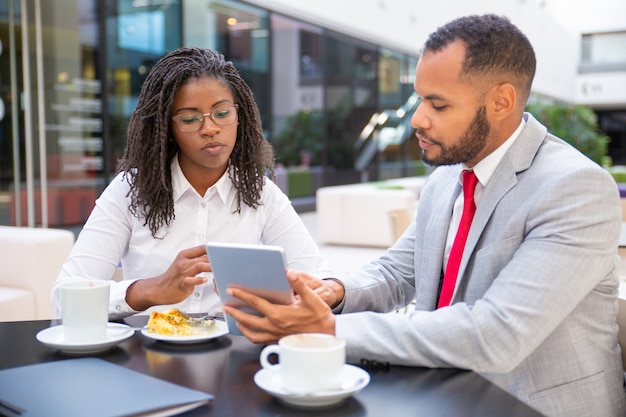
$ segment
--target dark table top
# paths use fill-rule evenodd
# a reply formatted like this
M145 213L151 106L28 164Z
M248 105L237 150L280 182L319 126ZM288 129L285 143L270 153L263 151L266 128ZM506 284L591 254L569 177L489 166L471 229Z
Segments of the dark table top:
M184 345L169 344L148 339L138 333L107 352L96 355L102 359L164 380L215 395L210 405L187 412L185 416L281 417L323 415L328 417L341 416L403 416L416 415L431 416L532 417L540 414L476 373L453 369L434 369L394 366L384 369L368 369L372 381L361 391L340 404L324 409L298 409L283 404L256 386L253 380L254 374L261 368L258 359L261 347L253 344L243 337L227 335L203 343ZM38 331L60 323L53 321L26 321L22 322L0 322L0 369L72 358L38 342L35 337Z

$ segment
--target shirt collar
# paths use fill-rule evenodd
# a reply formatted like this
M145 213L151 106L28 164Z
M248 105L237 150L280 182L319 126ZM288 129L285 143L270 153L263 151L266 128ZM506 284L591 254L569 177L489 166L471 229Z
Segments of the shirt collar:
M488 182L495 171L498 165L508 150L519 136L525 124L525 120L523 118L519 125L509 138L491 153L476 164L473 168L473 170L481 185L485 187ZM463 163L463 170L468 169Z
M184 175L178 161L178 154L176 154L170 164L173 188L173 198L175 202L187 192L192 192L199 195ZM215 189L222 202L226 203L228 194L233 187L228 174L230 167L211 188ZM199 196L204 198L205 196Z

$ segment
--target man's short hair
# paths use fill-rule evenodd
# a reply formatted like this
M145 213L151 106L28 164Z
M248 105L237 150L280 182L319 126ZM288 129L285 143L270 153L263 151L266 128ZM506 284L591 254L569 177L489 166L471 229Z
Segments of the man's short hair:
M466 51L461 76L469 78L477 77L495 83L508 82L514 85L519 89L520 97L527 101L536 69L536 58L533 48L528 39L508 18L491 14L466 16L454 20L440 27L430 35L424 46L424 51L437 52L459 39L465 44Z

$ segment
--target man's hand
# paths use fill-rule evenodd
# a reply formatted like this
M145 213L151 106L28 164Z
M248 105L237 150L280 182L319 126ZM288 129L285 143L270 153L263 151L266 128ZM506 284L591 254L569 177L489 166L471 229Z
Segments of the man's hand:
M297 295L293 303L289 305L273 304L238 287L232 286L225 290L228 294L246 303L260 312L264 317L257 316L245 313L231 306L225 305L224 312L230 315L235 319L242 334L255 343L273 343L285 335L297 333L320 333L335 334L335 317L327 303L318 293L329 294L330 289L326 288L326 284L314 285L314 290L308 286L315 279L306 274L289 270L287 274L287 278L293 291Z
M138 311L142 311L154 305L174 304L184 300L193 292L195 286L206 283L208 278L196 275L203 272L211 272L212 269L207 257L205 246L201 245L180 252L167 270L161 275L151 278L139 280L134 283L127 289L126 300L130 307Z
M307 286L315 291L331 308L335 308L343 299L345 295L345 290L343 286L340 282L333 279L326 279L322 280L311 277L305 274L300 274L300 278L305 282Z

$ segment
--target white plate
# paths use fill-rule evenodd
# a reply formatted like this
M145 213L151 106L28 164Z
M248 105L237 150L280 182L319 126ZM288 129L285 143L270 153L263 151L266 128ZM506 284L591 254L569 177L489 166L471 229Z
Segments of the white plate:
M228 325L223 321L219 320L215 320L215 328L208 332L203 334L187 336L175 336L163 335L151 332L146 329L141 330L142 335L154 340L172 343L183 344L187 344L204 342L224 335L228 333Z
M369 373L362 369L353 365L345 364L343 371L343 378L342 385L347 385L352 387L348 389L312 394L294 395L287 392L282 386L281 376L279 371L280 365L269 368L264 368L258 371L254 377L254 381L260 388L284 402L290 405L307 408L318 407L324 407L337 404L366 387L370 381L370 377ZM363 381L355 386L352 382L356 383L359 379Z
M132 336L134 332L130 327L124 324L116 323L107 323L107 335L105 340L89 343L66 342L63 327L62 325L47 328L38 332L36 336L37 340L49 347L55 348L65 353L78 354L90 354L103 352L112 348L116 345Z

